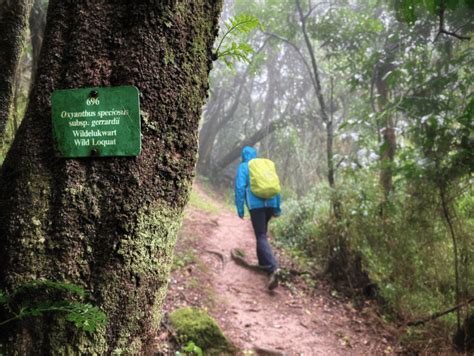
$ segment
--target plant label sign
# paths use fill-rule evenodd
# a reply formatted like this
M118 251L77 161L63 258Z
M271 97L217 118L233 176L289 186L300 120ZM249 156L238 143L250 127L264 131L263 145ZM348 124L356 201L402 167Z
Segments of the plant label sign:
M53 92L51 101L52 107L52 115L53 137L60 156L69 158L78 157L131 156L138 156L141 150L141 133L139 95L138 88L131 86L116 87L90 88L59 90Z

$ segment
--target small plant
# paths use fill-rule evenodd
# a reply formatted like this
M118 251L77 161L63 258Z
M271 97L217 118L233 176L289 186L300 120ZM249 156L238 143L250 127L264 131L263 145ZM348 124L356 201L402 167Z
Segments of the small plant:
M243 14L231 18L224 23L226 31L219 42L214 54L214 59L223 59L226 64L230 69L234 68L233 63L229 60L234 58L240 61L249 63L249 55L254 52L252 47L248 43L242 42L236 42L235 40L238 34L246 34L258 27L262 27L259 19L251 15ZM229 40L229 38L233 38L233 40Z
M204 212L212 214L217 214L221 211L220 210L217 206L215 206L213 202L206 197L201 194L195 189L194 188L191 192L190 198L189 200L189 204L193 207Z
M17 320L22 320L28 317L37 317L48 313L57 312L65 314L65 319L74 324L75 327L91 333L96 331L97 328L106 325L106 315L98 308L84 302L87 292L81 287L71 283L57 282L46 280L35 280L23 284L9 293L0 290L0 307L4 309L9 318L0 322L0 327ZM63 298L65 293L70 296L67 300Z
M192 341L189 341L186 345L181 348L181 351L176 352L176 354L177 356L188 355L193 355L202 356L203 354L203 350Z
M192 264L196 262L196 258L195 250L191 248L181 252L175 253L173 260L173 263L171 268L173 272L174 271Z

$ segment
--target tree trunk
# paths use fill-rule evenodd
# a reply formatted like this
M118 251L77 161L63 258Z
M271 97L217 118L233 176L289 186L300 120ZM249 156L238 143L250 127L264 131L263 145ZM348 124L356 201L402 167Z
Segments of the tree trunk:
M211 163L211 155L217 133L217 127L219 123L219 118L222 114L222 109L225 102L218 99L222 94L220 90L218 94L214 92L211 96L208 106L204 112L205 121L199 133L199 151L197 167L197 173L207 176L209 172Z
M46 23L46 18L47 6L45 0L34 0L33 6L29 20L30 35L32 48L32 71L31 78L33 84L34 82L36 72L41 49L44 35L44 31Z
M214 174L212 170L213 166L212 158L212 154L217 137L220 131L235 118L235 114L241 103L241 97L247 81L251 67L251 62L244 73L239 77L235 77L230 91L222 89L223 87L218 88L212 95L209 110L206 110L205 115L206 120L200 131L199 142L199 156L197 169L199 173L208 176ZM266 40L263 45L254 53L259 54L266 45ZM231 104L226 110L226 103L233 97ZM240 89L233 95L237 86Z
M393 187L392 176L392 168L396 150L396 136L392 117L390 113L387 113L380 124L382 128L382 140L380 160L381 160L380 181L384 194L385 201L388 201L390 193ZM389 98L389 89L386 80L382 79L391 68L387 66L385 66L379 69L375 84L379 95L379 110L381 111L386 110Z
M263 106L263 115L261 120L260 120L263 126L268 126L272 122L275 109L275 100L278 82L278 78L279 74L275 67L276 57L274 53L275 49L271 47L267 49L267 59L266 64L267 72L266 91L265 100ZM261 143L259 151L267 157L271 158L272 151L270 145L271 147L271 141L268 135Z
M146 0L134 2L124 0L72 1L51 0L42 52L28 110L0 173L0 289L10 290L33 279L73 282L90 291L91 302L104 310L108 317L107 327L91 335L75 330L58 314L21 321L7 330L0 328L0 340L12 354L106 354L119 349L126 354L151 354L153 339L159 326L162 302L165 295L173 248L183 209L188 199L196 160L198 123L208 87L208 74L212 64L211 56L222 0L196 0L191 2ZM141 109L149 118L142 128L142 153L137 157L122 157L67 159L55 157L52 135L50 97L54 89L120 85L134 85L141 91Z
M323 93L319 72L314 49L307 30L307 17L310 13L304 14L303 11L300 0L295 0L296 5L301 23L301 27L305 42L311 61L312 75L315 92L320 108L320 114L322 121L326 124L327 156L327 164L328 172L327 177L329 186L333 191L331 198L331 202L336 219L340 221L341 215L340 213L342 205L335 193L336 186L334 173L333 150L334 130L334 126L332 114L332 102L331 105L331 115L328 114L328 110ZM332 84L331 82L331 93L332 91Z
M214 169L217 170L222 170L233 162L240 157L243 146L253 146L259 142L268 135L272 133L276 130L284 127L289 124L289 120L284 118L273 122L254 133L255 134L241 142L235 145L234 148L221 159L219 160Z
M25 37L25 31L28 21L28 17L32 6L33 0L0 0L0 69L0 140L3 141L6 124L11 115L13 104L15 77L23 46Z
M217 135L233 118L239 106L241 97L247 77L248 69L241 78L235 78L232 88L239 87L239 88L227 112L223 116L223 111L225 111L225 105L232 93L219 88L218 93L214 92L213 108L206 112L206 120L200 132L199 143L199 152L198 171L206 176L212 174L212 153Z

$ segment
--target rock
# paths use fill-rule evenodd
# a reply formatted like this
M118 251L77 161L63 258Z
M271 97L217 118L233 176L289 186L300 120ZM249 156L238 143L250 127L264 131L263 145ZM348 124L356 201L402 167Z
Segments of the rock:
M171 328L176 336L178 342L184 345L191 341L196 345L200 347L206 355L210 355L235 354L236 350L235 346L225 337L220 328L213 318L203 309L192 307L187 307L176 310L169 314L169 319Z

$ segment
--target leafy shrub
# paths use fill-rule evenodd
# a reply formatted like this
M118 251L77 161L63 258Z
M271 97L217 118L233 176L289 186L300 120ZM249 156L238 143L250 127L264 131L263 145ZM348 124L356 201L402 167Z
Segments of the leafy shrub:
M301 251L318 263L323 270L328 260L330 241L342 231L351 251L362 257L362 264L373 282L377 283L379 290L390 309L407 319L423 317L456 304L453 242L440 208L441 203L436 185L422 177L408 182L402 179L396 180L396 188L389 201L385 203L383 194L378 188L378 175L367 171L344 176L338 192L343 208L342 220L337 222L329 215L328 189L316 188L300 200L290 200L284 203L284 215L272 224L272 231L277 242L280 246ZM457 238L460 265L461 295L472 296L474 275L474 268L471 262L473 255L474 200L471 189L465 181L451 186L451 213ZM445 317L444 321L449 324L453 318Z

